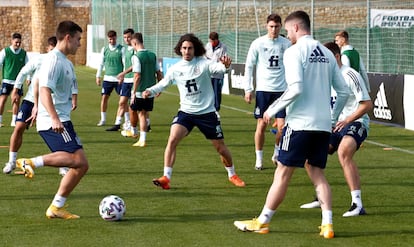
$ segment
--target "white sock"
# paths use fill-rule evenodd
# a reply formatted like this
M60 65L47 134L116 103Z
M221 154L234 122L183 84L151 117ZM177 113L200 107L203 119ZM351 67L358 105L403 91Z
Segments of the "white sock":
M263 157L263 150L257 150L255 151L256 155L256 165L262 165Z
M2 123L2 115L0 115L0 123Z
M322 225L328 224L332 224L332 211L330 210L323 210L322 213Z
M145 143L146 139L146 132L144 131L140 131L140 134L139 141L144 141Z
M130 122L130 116L129 112L125 112L124 115L124 121L126 122Z
M173 169L174 168L165 166L164 169L164 176L168 177L167 178L171 180L172 173Z
M17 156L17 152L9 152L9 162L14 162L12 163L16 162Z
M361 191L362 190L353 190L355 191L351 191L352 202L356 204L358 207L362 207Z
M131 126L132 133L135 135L139 134L138 133L138 130L136 126L134 127Z
M146 118L147 127L148 126L149 126L151 122L150 119L151 118Z
M12 117L12 121L10 122L15 123L16 121L16 119L17 115L13 114Z
M66 198L61 196L57 194L56 194L52 202L52 205L58 208L62 208L65 204L66 200Z
M258 221L263 224L271 223L270 222L273 216L276 211L277 210L273 210L266 208L268 207L264 207L259 217L258 216Z
M122 120L122 116L117 116L115 121L115 125L121 125Z
M274 155L277 156L279 155L279 145L277 144L275 144L274 151Z
M106 122L106 112L101 112L101 121Z
M235 175L236 175L234 165L230 166L232 167L227 167L226 165L225 169L226 169L228 173L228 177L230 178Z
M39 156L31 159L33 163L36 168L39 167L40 167L44 166L44 162L42 156Z

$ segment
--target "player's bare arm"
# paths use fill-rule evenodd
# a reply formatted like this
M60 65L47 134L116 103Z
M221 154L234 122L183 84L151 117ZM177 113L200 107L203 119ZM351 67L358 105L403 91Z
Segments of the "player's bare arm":
M62 133L64 129L64 127L62 123L59 118L53 103L51 92L50 88L46 87L40 87L39 91L40 93L40 100L42 104L45 108L48 113L49 114L52 121L52 130L58 133Z

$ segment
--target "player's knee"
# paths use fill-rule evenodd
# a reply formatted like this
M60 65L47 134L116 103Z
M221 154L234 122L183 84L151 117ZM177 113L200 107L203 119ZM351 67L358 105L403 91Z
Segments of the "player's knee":
M83 175L86 174L86 173L89 169L89 165L87 160L80 160L76 165L76 167L79 173Z

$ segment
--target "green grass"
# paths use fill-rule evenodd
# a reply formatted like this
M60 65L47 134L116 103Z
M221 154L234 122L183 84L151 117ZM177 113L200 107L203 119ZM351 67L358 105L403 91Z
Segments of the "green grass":
M147 137L147 148L132 148L133 140L122 137L119 133L107 132L101 127L96 127L99 117L100 88L95 85L94 71L84 67L76 67L80 90L78 109L72 115L75 128L83 143L91 168L68 200L72 212L81 215L81 219L70 221L45 219L44 213L56 192L60 178L57 169L47 167L36 170L36 175L32 181L17 175L0 175L0 236L1 246L322 246L411 246L414 241L414 196L414 168L412 163L414 149L413 132L398 128L372 124L370 136L356 156L360 171L362 183L363 199L368 215L363 217L341 218L342 213L348 209L350 201L349 192L336 156L330 157L326 175L332 187L335 234L336 238L328 240L319 237L317 227L320 223L320 211L316 209L307 210L299 209L300 204L310 201L314 194L313 188L303 169L298 169L291 182L287 196L271 222L271 233L264 235L238 232L233 225L234 220L247 219L258 215L262 209L267 191L272 181L274 168L270 161L273 148L273 137L269 132L266 137L265 155L266 169L260 172L253 169L255 156L253 140L255 121L249 113L254 106L245 104L241 96L224 96L221 114L226 143L232 152L237 173L248 183L246 188L233 187L227 180L227 175L211 145L196 128L179 146L170 191L164 191L153 186L151 180L163 174L163 154L169 131L169 125L178 108L177 90L173 86L156 100L155 109L151 116L153 130ZM117 194L125 200L127 207L127 214L122 222L105 222L98 215L98 205L101 199L108 194ZM32 157L50 152L33 128L25 133L19 157ZM0 128L0 146L7 146L12 127ZM108 113L108 123L113 124L118 98L112 96ZM0 148L1 165L8 160L8 148ZM394 150L387 151L372 142L393 146ZM10 123L10 113L4 113L5 124ZM394 148L401 148L410 152L403 152Z

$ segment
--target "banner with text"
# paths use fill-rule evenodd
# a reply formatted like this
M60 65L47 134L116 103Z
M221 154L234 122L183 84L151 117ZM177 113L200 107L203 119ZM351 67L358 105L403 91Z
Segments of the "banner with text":
M392 9L394 10L386 9L371 9L370 14L370 28L376 27L385 28L409 28L414 26L414 9Z

